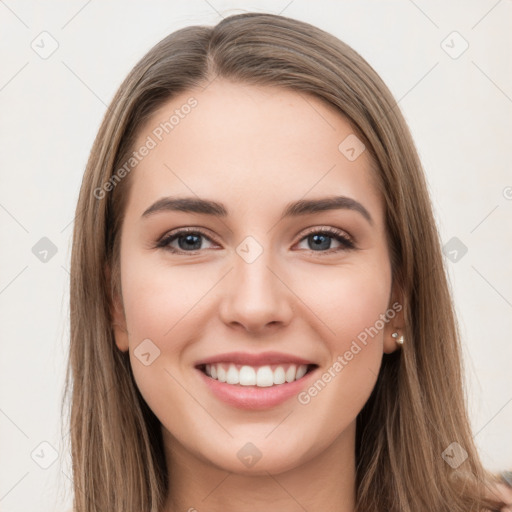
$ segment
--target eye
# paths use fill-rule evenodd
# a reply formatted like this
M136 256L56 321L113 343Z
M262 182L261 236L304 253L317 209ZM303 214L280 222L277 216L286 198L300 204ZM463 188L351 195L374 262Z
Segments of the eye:
M312 252L331 254L343 250L355 249L355 243L342 231L334 228L329 227L312 230L301 239L311 243L311 248L306 249ZM167 234L158 241L155 247L164 249L173 253L179 254L190 253L194 254L204 248L201 242L201 237L211 242L213 240L200 230L192 228L186 228ZM341 245L337 248L331 249L331 239L334 239ZM176 242L178 247L171 245Z
M163 237L156 245L157 248L163 248L173 253L184 253L186 252L193 253L201 249L201 238L204 238L210 241L212 240L201 231L196 229L192 229L182 229L173 233L171 233ZM172 246L171 244L176 241L178 242L178 248Z
M301 240L305 240L307 244L309 242L313 248L308 247L307 249L313 252L325 253L330 254L344 250L355 249L355 244L343 231L329 227L328 228L316 229L309 232ZM331 247L331 240L329 240L334 238L340 245L340 247L332 249Z

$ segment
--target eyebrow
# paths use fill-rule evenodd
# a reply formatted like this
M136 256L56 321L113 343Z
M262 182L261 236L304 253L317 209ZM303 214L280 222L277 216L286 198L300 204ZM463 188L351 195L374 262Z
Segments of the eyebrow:
M323 198L306 200L302 199L288 204L285 209L280 219L281 220L288 217L294 217L326 211L339 209L352 210L358 212L373 226L373 220L368 210L359 202L349 197L343 196L332 196ZM202 199L197 197L165 197L160 199L143 212L142 217L144 218L150 216L156 213L170 211L176 211L209 215L220 217L227 217L229 213L226 207L221 203L211 200Z

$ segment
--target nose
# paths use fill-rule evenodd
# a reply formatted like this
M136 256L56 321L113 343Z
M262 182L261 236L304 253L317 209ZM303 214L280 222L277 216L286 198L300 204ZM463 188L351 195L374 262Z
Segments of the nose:
M291 321L293 314L292 304L294 297L293 293L286 284L285 272L280 272L277 264L266 255L271 251L264 251L256 260L249 263L237 254L234 255L234 267L224 280L224 286L220 308L220 315L223 322L231 327L239 328L255 334L259 334L285 326Z

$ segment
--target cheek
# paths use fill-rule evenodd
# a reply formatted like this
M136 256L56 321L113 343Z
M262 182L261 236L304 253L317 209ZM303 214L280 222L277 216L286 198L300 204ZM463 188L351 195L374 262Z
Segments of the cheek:
M174 269L149 261L134 258L127 262L124 271L122 284L123 288L123 298L127 324L130 337L130 347L134 348L136 344L146 338L153 339L166 350L177 350L182 337L178 335L183 326L193 321L195 312L194 305L198 303L212 285L207 281L194 279L194 274L192 266Z
M332 316L334 323L334 330L336 334L336 346L341 350L348 350L353 340L359 340L362 344L372 338L373 344L368 343L363 346L377 350L381 350L382 332L383 325L380 316L387 310L390 289L382 287L378 280L366 275L358 276L357 274L349 277L341 282L336 303L332 307Z
M375 335L371 338L382 339L383 324L380 315L384 314L388 307L391 285L391 275L384 265L373 265L365 263L320 269L315 272L314 279L303 276L297 283L298 296L303 297L309 307L318 317L317 322L321 321L325 326L331 352L336 353L347 350L353 340L359 336L364 339L364 333L370 330ZM378 334L371 328L376 325Z
M164 382L172 382L171 374L175 373L174 366L168 362L179 364L180 354L186 346L190 338L188 330L194 323L194 318L199 308L194 307L212 284L199 285L192 280L192 270L163 268L157 263L143 260L132 255L123 261L122 282L123 303L129 340L130 357L134 376L141 393L149 404L156 400Z
M300 403L306 405L314 402L318 410L325 409L325 414L336 420L332 424L334 433L340 420L357 416L370 394L375 384L382 360L384 329L388 322L385 315L388 308L391 283L391 273L382 265L367 265L361 266L348 266L340 268L328 275L316 275L315 286L303 287L301 292L324 325L324 341L328 351L328 359L317 380L299 399ZM341 409L331 409L335 405L342 405Z

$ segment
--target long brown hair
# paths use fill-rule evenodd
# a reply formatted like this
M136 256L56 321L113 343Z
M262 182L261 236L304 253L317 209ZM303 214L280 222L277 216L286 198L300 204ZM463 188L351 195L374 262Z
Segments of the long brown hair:
M227 17L214 27L194 26L181 29L161 40L138 62L118 90L105 115L89 157L77 205L72 248L70 306L70 350L65 397L71 392L70 427L75 512L161 512L169 484L159 422L139 393L131 371L128 353L121 353L114 343L110 312L113 294L119 294L119 252L120 230L132 175L114 182L112 178L129 156L140 127L162 104L182 92L207 85L218 76L245 84L278 86L315 95L344 115L371 154L376 179L384 200L393 277L403 294L406 343L400 351L384 355L376 386L356 421L357 510L363 512L479 511L504 505L484 498L492 477L481 465L472 437L465 402L459 335L446 276L440 245L423 172L410 132L390 91L369 64L355 51L334 36L304 22L271 14L248 13ZM469 454L456 470L444 460L443 453L454 441Z

